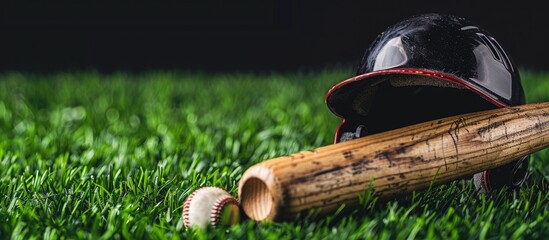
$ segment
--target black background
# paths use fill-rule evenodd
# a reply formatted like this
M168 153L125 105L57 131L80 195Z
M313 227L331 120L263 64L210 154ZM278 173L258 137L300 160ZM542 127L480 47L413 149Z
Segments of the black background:
M92 69L105 72L122 70L137 71L156 69L184 69L214 71L278 71L344 65L355 66L368 46L385 28L403 18L413 14L431 12L452 13L466 18L492 33L506 49L519 67L538 70L549 69L549 62L545 57L549 52L548 40L549 32L546 18L547 10L538 3L493 1L316 1L231 0L168 1L13 1L9 3L0 3L0 70L53 71Z

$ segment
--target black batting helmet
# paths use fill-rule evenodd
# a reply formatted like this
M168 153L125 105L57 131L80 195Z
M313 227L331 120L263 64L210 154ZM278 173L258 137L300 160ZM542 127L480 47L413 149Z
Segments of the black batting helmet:
M463 18L451 15L432 13L412 16L391 26L379 35L366 52L357 71L356 76L336 84L326 95L326 101L330 110L343 119L335 134L335 143L371 134L398 128L421 122L454 115L502 107L524 104L525 98L518 70L508 53L500 43L487 31ZM519 188L527 176L528 156L524 156L512 163L476 174L474 178L476 187L484 191L489 191L506 186L512 189Z

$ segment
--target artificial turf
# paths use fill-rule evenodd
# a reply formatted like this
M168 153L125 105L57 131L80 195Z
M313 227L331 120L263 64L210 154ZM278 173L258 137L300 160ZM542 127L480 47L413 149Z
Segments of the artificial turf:
M546 149L532 155L530 167L530 176L519 193L511 194L502 191L478 199L472 184L458 185L454 183L436 186L387 201L379 201L366 192L359 207L342 207L332 214L320 216L314 212L305 213L289 221L258 223L244 218L238 225L185 229L182 220L182 203L191 192L201 186L220 186L236 196L239 177L251 165L267 159L330 144L340 119L331 113L325 105L324 96L331 86L352 75L352 71L344 67L319 71L300 71L285 73L213 73L169 70L134 73L127 72L101 73L90 71L47 73L4 72L0 74L0 238L11 239L314 239L541 239L549 237L549 153ZM549 74L525 70L522 77L528 103L549 101Z

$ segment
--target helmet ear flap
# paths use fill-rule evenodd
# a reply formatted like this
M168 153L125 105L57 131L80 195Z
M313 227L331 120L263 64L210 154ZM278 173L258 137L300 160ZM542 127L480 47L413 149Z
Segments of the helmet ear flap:
M518 160L514 162L494 169L488 170L478 173L473 176L473 181L476 188L479 194L489 193L494 189L498 189L504 187L511 191L518 190L522 185L526 179L528 175L529 155L527 155Z

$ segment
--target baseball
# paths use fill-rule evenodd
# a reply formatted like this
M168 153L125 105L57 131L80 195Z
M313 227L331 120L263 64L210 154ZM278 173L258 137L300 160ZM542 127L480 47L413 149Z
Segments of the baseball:
M203 187L194 191L187 199L184 204L183 215L184 225L187 227L192 227L194 226L203 228L209 225L231 225L237 223L240 219L240 210L238 205L238 201L225 190L218 187Z

